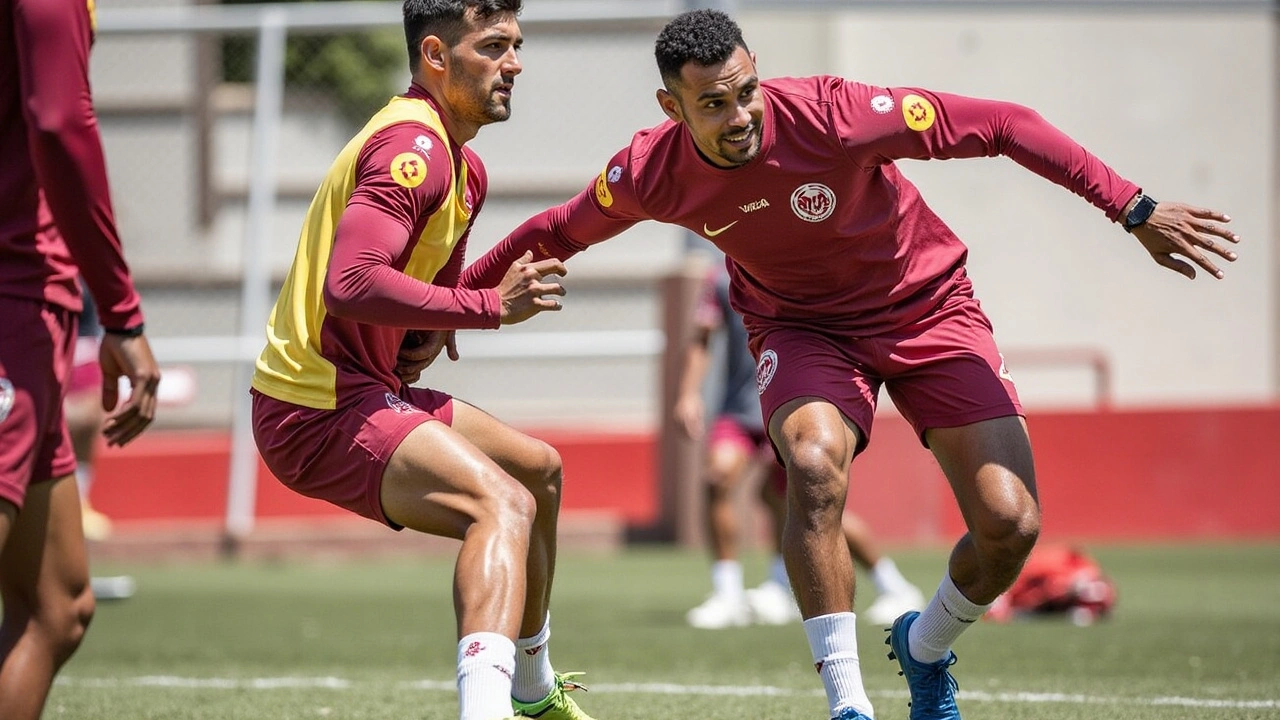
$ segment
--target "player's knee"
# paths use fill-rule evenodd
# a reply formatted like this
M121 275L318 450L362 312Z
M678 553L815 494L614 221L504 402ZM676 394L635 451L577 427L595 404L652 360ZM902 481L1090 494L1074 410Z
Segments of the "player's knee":
M488 483L488 487L492 488L486 506L493 520L498 527L515 531L522 535L527 534L532 525L537 512L537 501L532 491L519 483L508 480Z
M537 461L529 468L527 487L539 505L548 506L559 506L563 477L563 468L561 456L553 447L545 443L540 443L540 450Z
M847 486L840 467L826 447L817 443L808 443L793 447L788 460L788 491L792 505L798 505L806 516L826 519L839 518L843 511Z
M1010 511L994 517L984 524L979 533L978 542L979 550L1000 563L1020 565L1030 553L1038 538L1041 526L1041 517L1038 507L1033 503L1026 503Z
M81 644L95 613L96 602L89 587L86 586L70 591L64 596L42 607L37 616L32 618L41 629L50 646L51 655L59 666L70 658Z

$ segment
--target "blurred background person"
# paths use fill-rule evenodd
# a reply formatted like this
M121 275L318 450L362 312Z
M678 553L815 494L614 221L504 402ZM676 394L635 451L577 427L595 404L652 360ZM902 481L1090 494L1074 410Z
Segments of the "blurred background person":
M103 376L99 361L102 329L98 321L96 306L89 291L81 281L83 309L80 313L76 343L63 411L76 460L75 477L80 498L82 527L86 541L97 542L107 539L112 534L112 523L109 517L92 507L90 497L101 430L106 415L102 408L102 388ZM91 587L96 600L117 600L132 597L137 587L132 575L94 576L91 580Z
M706 523L712 556L710 596L686 614L687 623L695 628L716 629L752 624L784 624L801 620L780 551L786 512L786 472L776 459L764 429L755 378L756 366L748 348L746 331L741 318L729 304L729 275L719 262L707 275L695 309L694 336L689 344L673 412L677 426L692 440L705 440ZM860 614L864 621L887 625L904 612L923 608L923 594L900 573L893 560L880 554L870 528L856 515L846 512L843 518L844 536L855 563L867 572L878 593L875 602ZM771 554L767 579L755 588L746 590L740 552L743 532L742 509L735 500L738 490L752 481L759 481L759 497L769 514ZM714 415L709 431L703 391L713 361L712 340L718 333L723 341Z
M83 309L80 315L72 368L63 407L76 461L75 477L80 496L82 524L86 541L102 541L111 535L112 524L109 518L93 508L89 498L99 437L105 415L101 405L102 372L98 362L101 329L92 297L81 282Z

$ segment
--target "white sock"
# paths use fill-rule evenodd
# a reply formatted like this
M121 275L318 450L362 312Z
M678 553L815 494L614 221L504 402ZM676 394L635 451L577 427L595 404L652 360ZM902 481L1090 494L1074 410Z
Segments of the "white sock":
M774 582L789 590L790 586L789 578L784 561L781 555L776 555L770 565L769 578Z
M870 570L870 575L878 594L895 594L909 591L915 587L901 575L893 560L883 556Z
M555 676L549 658L548 642L550 637L549 613L540 631L534 637L518 639L516 643L515 668L512 690L512 696L519 701L529 703L538 701L550 694L555 684Z
M946 657L956 639L985 613L990 605L976 605L961 593L947 572L937 591L924 610L908 630L908 646L911 657L922 663L935 663Z
M869 717L873 715L872 705L863 686L857 649L856 618L852 611L819 616L803 621L804 627L816 668L822 679L828 699L830 714L834 718L846 707L852 707Z
M75 474L78 490L82 503L87 502L93 478L93 473L92 464L81 461L76 464Z
M740 562L736 560L718 560L713 563L711 571L712 588L715 594L728 598L741 598L744 594L743 568Z
M515 661L515 647L512 641L503 635L487 632L468 634L459 641L457 659L457 682L460 711L460 720L497 720L511 717L513 710L511 700L512 678Z

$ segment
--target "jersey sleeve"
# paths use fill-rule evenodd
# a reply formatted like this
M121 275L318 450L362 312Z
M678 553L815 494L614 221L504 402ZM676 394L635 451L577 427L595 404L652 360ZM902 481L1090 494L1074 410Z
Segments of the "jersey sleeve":
M638 222L649 217L643 210L637 193L630 158L630 147L617 153L598 176L581 192L565 203L551 208L530 218L464 271L461 283L466 288L491 288L498 284L512 263L531 251L534 260L553 258L566 260L593 245L620 234Z
M902 159L947 159L1003 156L1078 195L1105 212L1110 219L1116 220L1129 200L1140 190L1032 109L1013 103L942 93L916 88L881 88L843 80L833 86L833 126L851 160L865 168Z
M37 178L54 221L83 278L98 303L101 323L107 329L134 328L143 322L140 300L124 256L113 213L104 154L91 97L88 64L92 36L91 19L84 0L14 0L12 9L19 67L21 104L30 133L29 146Z
M400 271L397 264L411 250L410 238L420 219L440 208L451 181L448 146L443 140L423 143L417 139L432 131L419 123L401 123L382 129L367 140L357 161L355 187L336 229L334 243L325 280L325 301L328 312L344 319L371 324L420 329L496 328L500 323L501 307L497 293L456 288L456 277L466 245L460 242L438 278L447 282L450 271L456 276L450 285L423 282Z

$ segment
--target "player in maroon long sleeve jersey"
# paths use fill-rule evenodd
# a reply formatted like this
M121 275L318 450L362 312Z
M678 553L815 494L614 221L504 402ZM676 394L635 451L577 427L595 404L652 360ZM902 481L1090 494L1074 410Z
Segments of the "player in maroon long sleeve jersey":
M1134 235L1158 264L1192 278L1197 266L1220 279L1213 256L1235 261L1227 215L1178 203L1156 202L1031 110L1012 104L908 88L877 87L830 76L761 80L737 25L724 13L702 10L683 14L669 23L657 39L656 56L664 85L657 98L670 121L638 133L582 194L527 221L464 273L463 285L483 287L524 252L563 260L648 218L680 225L709 239L727 255L733 307L744 316L757 366L757 383L768 433L788 473L788 516L784 536L785 562L834 719L866 719L873 713L860 676L852 604L853 573L840 526L851 460L868 442L877 394L882 384L944 469L969 530L955 546L937 593L921 613L909 612L895 620L888 640L911 689L911 720L958 719L950 646L1013 581L1039 535L1040 519L1030 444L1017 395L965 272L966 248L894 166L895 160L1004 156L1085 198Z
M153 421L159 371L144 334L140 301L123 256L113 217L105 166L88 80L88 58L93 36L92 4L81 0L0 0L0 199L0 370L0 587L5 617L0 629L0 718L19 720L39 717L55 673L77 648L94 610L75 478L75 459L62 412L76 338L81 299L77 279L80 274L99 303L100 321L106 332L99 355L103 371L104 434L109 444L124 445L136 437ZM117 388L122 375L131 381L131 395L120 402Z

